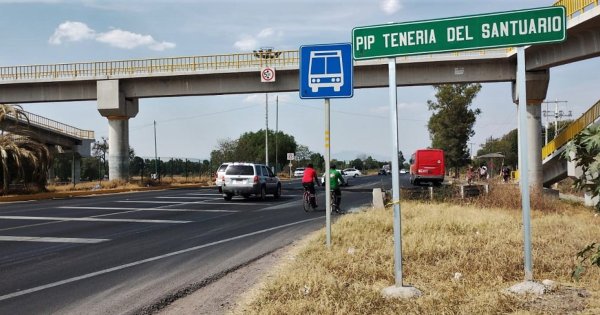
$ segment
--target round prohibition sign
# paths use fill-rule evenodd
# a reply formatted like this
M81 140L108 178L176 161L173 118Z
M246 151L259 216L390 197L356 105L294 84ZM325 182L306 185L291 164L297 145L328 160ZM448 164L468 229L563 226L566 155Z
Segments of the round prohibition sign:
M261 72L261 77L263 80L264 81L273 81L275 77L275 74L274 69L273 69L269 67L265 67Z

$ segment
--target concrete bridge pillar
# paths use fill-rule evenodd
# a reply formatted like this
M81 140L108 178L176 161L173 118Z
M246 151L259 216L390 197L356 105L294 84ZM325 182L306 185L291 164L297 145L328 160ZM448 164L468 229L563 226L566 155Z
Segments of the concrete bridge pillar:
M530 185L541 189L543 184L542 161L541 157L542 139L541 104L546 97L549 81L549 70L542 70L540 71L530 71L526 73L527 117L527 130L523 131L519 130L519 132L527 132L529 151L527 154L529 172L528 173ZM513 82L512 86L513 100L518 105L518 94L516 82Z
M76 184L80 182L81 174L81 156L75 152L73 152L72 161L72 167L71 172L72 184Z
M108 154L109 170L109 180L128 180L129 172L129 134L128 125L129 119L137 115L139 108L138 99L126 99L124 95L119 88L119 80L102 80L97 82L97 90L98 110L102 116L107 117L109 124L109 133L108 138L109 150Z

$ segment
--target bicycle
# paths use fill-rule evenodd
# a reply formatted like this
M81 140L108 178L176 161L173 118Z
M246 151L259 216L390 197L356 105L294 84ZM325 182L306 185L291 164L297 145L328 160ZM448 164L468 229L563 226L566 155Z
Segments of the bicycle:
M334 211L339 214L343 214L345 213L339 206L340 201L340 197L336 195L334 190L331 190L331 201L330 199L331 212L335 212Z
M309 190L305 187L304 188L303 203L303 207L305 212L310 212L314 211L315 207L314 208L311 202L311 194ZM315 197L316 199L316 195L315 193Z

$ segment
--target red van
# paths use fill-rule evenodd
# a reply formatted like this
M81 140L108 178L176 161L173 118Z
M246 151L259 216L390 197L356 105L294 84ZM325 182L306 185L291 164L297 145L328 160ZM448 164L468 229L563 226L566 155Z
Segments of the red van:
M430 182L435 185L440 185L444 180L445 172L444 151L439 149L421 149L414 152L410 160L410 182L414 185L418 185L423 182Z

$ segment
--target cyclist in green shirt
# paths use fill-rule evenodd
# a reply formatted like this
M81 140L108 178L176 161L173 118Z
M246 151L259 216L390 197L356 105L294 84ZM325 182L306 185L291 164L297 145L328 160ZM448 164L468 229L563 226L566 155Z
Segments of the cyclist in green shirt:
M336 169L336 165L334 164L330 166L329 178L330 182L330 189L332 193L332 198L334 198L335 209L331 209L339 213L343 212L340 210L341 199L341 195L340 184L346 184L340 172Z

